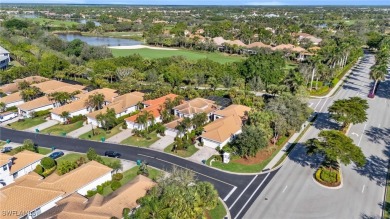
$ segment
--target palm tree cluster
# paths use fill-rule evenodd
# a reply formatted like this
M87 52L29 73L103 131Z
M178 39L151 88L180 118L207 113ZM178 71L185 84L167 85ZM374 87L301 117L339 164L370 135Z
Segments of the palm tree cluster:
M104 94L98 93L94 93L96 94L89 95L87 100L85 104L93 110L98 110L102 109L105 101L105 97Z
M60 106L62 106L70 102L74 99L77 94L82 93L78 90L70 93L68 92L55 92L51 93L48 95L50 100L56 103Z
M141 207L135 210L134 214L129 217L132 218L170 218L174 219L191 218L203 218L206 211L213 209L216 207L218 200L218 192L210 182L200 182L195 180L195 177L193 172L176 168L173 168L172 171L168 177L160 177L157 181L158 184L150 190L148 192L145 196L141 198L137 201Z
M379 81L383 81L388 72L387 68L388 68L390 57L390 38L388 37L389 38L384 38L379 45L379 49L377 53L376 54L376 61L375 65L372 66L370 74L370 78L374 80L375 82L374 86L371 92L371 93L375 93Z

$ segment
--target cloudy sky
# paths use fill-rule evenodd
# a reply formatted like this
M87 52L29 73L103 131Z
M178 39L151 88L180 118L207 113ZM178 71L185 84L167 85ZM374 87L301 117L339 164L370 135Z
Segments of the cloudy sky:
M206 0L208 1L200 0L141 0L143 1L137 0L95 0L0 0L0 2L5 3L45 3L78 4L117 4L140 5L390 5L390 0Z

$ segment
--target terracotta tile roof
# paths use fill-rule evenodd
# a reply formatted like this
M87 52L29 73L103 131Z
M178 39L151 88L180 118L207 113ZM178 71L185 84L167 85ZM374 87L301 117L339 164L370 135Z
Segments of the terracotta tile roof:
M257 48L255 47L262 48L273 48L269 45L267 45L261 42L256 42L252 43L248 45L247 44L247 48Z
M91 91L90 92L76 95L76 97L80 98L85 97L89 98L88 97L88 96L93 95L99 93L103 94L105 98L105 101L110 102L112 102L114 98L118 96L118 94L116 90L108 88L101 88L103 89L98 89Z
M0 86L0 90L3 91L3 92L8 94L11 93L18 91L19 87L18 89L18 83L11 83L7 84Z
M292 50L295 46L291 44L281 44L279 45L278 45L272 48L272 50Z
M105 113L108 109L114 109L115 113L119 114L126 111L129 108L138 104L138 103L143 101L143 99L144 93L138 92L133 92L131 93L125 94L114 98L112 103L111 103L103 108L103 109L92 112L87 115L87 117L94 118L96 118L97 115L101 113Z
M16 92L14 93L13 93L4 97L0 98L0 102L2 102L6 104L12 103L20 101L22 101L22 96L21 98L20 92Z
M112 171L112 169L95 161L91 161L85 164L70 172L64 175L60 176L55 173L50 175L41 183L36 186L39 188L50 189L63 191L69 194L74 192L83 186L88 184L92 182L96 179Z
M227 44L232 45L236 45L244 47L248 46L240 40L234 40L232 41L228 40L224 42Z
M205 113L207 114L214 111L218 109L218 106L215 105L215 101L207 100L209 99L200 98L196 98L194 99L193 99L184 103L173 108L183 114L190 115L204 112Z
M57 108L52 109L50 112L61 116L62 112L67 111L70 113L79 111L80 110L87 108L86 103L87 97L83 97L68 104L61 106Z
M234 134L240 130L242 126L242 121L240 117L238 115L234 114L224 118L218 119L209 124L205 126L204 127L204 131L201 136L203 138L209 139L218 142L222 143L228 139Z
M63 82L55 80L49 80L37 84L33 84L30 86L38 87L41 91L45 93L50 91L53 90L57 89L61 87L71 86L72 85L64 82Z
M143 102L144 105L153 106L158 105L162 105L166 100L166 99L170 98L168 99L174 100L178 95L170 93L171 94L166 95L156 99L148 100Z
M18 153L12 156L15 158L13 159L13 163L10 169L10 173L12 174L22 169L31 164L40 160L46 156L37 153L26 150L23 151Z
M0 218L5 218L9 219L18 218L22 216L29 211L32 211L41 206L63 195L65 193L61 191L50 190L38 188L28 187L17 185L12 185L5 187L0 190L0 206L3 211L15 211L21 214L21 215L16 214L4 215Z
M10 161L13 156L7 155L9 154L1 153L0 154L0 167L10 162Z
M26 102L18 106L19 109L25 111L27 111L35 109L46 106L51 105L53 105L53 103L49 98L48 96L44 96L39 98L38 98L31 101Z
M17 82L27 81L29 83L37 83L49 80L49 79L44 77L38 76L31 76L24 78L20 79L16 79L12 82L19 83Z
M49 79L39 76L31 76L29 77L28 77L20 79L16 79L11 83L0 86L0 90L1 90L5 93L12 93L18 91L19 89L18 84L19 86L19 82L26 81L31 84L34 83L38 83Z
M77 91L81 91L79 92L86 93L82 91L84 90L82 89L85 89L85 86L77 85L68 85L70 86L65 86L57 88L52 90L48 90L44 93L49 94L56 92L66 92L71 93Z
M226 42L226 40L222 37L215 37L214 39L213 37L213 42L217 45L219 46Z
M299 47L295 47L291 50L294 52L302 53L307 52L304 48L297 46Z
M166 128L172 129L176 129L177 126L180 125L180 122L183 121L183 118L179 118L175 120L164 125Z
M227 107L222 110L217 110L219 111L214 112L214 114L226 117L227 116L235 115L235 114L242 118L246 115L244 114L252 109L251 108L243 105L239 105L233 104Z
M135 179L120 188L109 195L104 197L98 194L91 198L89 200L77 194L74 194L62 200L57 202L57 206L39 216L38 219L48 218L69 219L77 218L80 219L84 219L103 218L108 219L114 216L118 218L122 218L122 209L127 207L131 209L139 205L135 202L140 198L143 197L149 189L156 184L150 179L139 174Z
M321 47L315 46L313 47L311 47L307 50L312 51L317 51L321 49Z
M154 118L157 118L161 116L160 112L163 108L162 109L162 105L157 105L155 106L147 107L143 109L137 114L129 117L124 120L131 122L136 123L138 116L142 114L142 113L146 111L152 114Z

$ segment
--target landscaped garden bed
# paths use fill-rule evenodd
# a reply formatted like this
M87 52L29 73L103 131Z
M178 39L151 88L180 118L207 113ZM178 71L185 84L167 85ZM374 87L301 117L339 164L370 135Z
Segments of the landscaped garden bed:
M183 149L174 151L173 148L173 147L175 143L172 143L164 149L164 153L165 152L176 155L182 157L186 158L191 156L199 150L198 148L197 148L193 145L188 146L186 149Z
M157 133L156 132L152 132L148 134L147 133L146 137L138 136L131 136L128 138L122 141L121 144L129 145L134 146L144 147L148 147L155 142L160 139L157 135Z
M122 124L120 124L110 129L112 130L105 130L101 128L95 128L92 130L79 136L80 139L84 139L97 141L101 141L103 137L106 140L111 137L117 134L123 130L121 130Z
M82 127L84 121L77 121L77 122L70 124L58 124L50 127L41 131L41 133L53 135L63 135Z
M341 182L341 172L338 167L332 167L320 166L322 167L318 168L314 175L316 181L325 186L330 187L335 187L340 186Z

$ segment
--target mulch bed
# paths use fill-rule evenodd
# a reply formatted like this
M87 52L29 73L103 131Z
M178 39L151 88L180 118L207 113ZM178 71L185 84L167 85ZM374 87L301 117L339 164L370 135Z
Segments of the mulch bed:
M232 161L233 163L237 163L245 165L249 165L258 164L264 161L270 157L275 150L280 148L281 146L275 146L271 144L270 143L267 147L257 153L255 157L241 158L233 160ZM283 146L284 144L281 145Z

